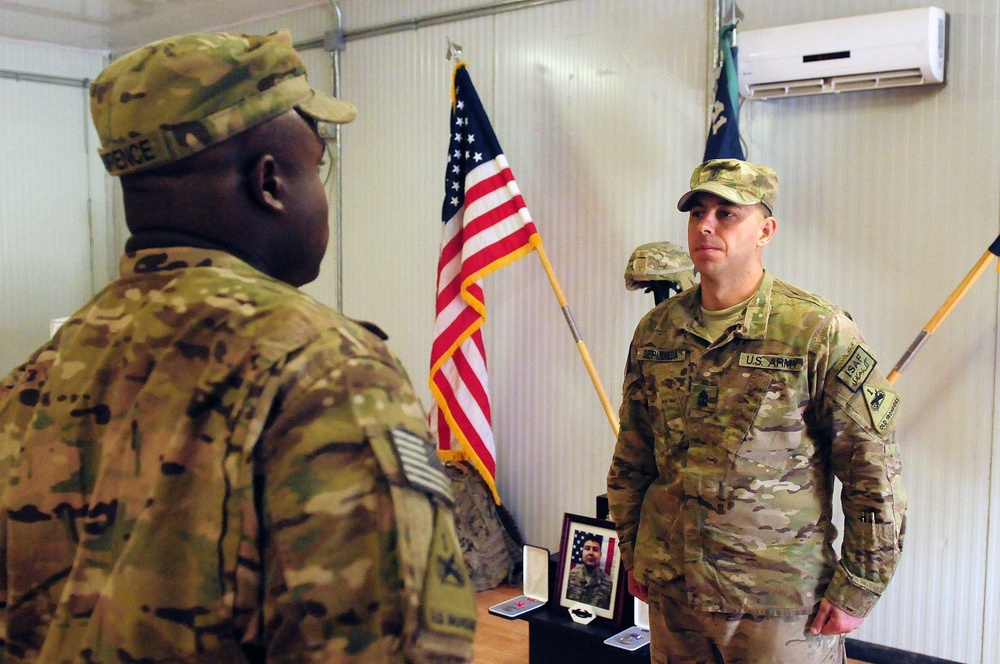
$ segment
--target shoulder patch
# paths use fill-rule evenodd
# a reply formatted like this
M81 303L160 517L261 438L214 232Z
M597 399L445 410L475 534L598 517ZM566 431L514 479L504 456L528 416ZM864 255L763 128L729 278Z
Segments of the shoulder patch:
M801 371L804 367L806 357L794 356L766 355L747 353L740 353L740 357L739 362L740 366L766 369L788 371Z
M451 492L451 483L444 470L443 465L438 458L433 445L428 441L402 428L396 428L389 433L396 449L404 475L410 484L428 493L444 498L449 504L453 502Z
M864 385L863 392L872 420L873 426L879 433L883 433L890 429L898 411L898 407L900 400L897 394L889 390Z
M653 348L644 348L637 351L637 359L641 360L659 362L678 362L683 361L687 358L688 350L668 350Z
M862 345L858 344L854 349L847 362L837 374L837 378L849 388L852 392L856 392L864 383L878 362L873 357Z
M462 551L455 547L458 540L450 520L446 520L440 512L435 520L423 597L424 620L429 629L440 634L458 637L473 642L477 611L473 598L474 592L472 582L464 563Z

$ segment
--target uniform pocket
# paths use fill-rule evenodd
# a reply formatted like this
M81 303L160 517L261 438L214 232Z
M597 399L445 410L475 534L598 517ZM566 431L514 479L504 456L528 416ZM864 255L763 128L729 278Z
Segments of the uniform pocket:
M781 472L788 467L801 443L801 437L805 427L803 416L803 406L793 390L771 373L763 371L754 371L747 379L745 393L737 396L735 409L737 413L730 421L723 443L728 451L743 459Z
M662 443L666 449L673 447L682 442L684 431L685 399L691 371L689 362L656 362L650 364L646 370L647 380L647 399L652 424L657 434L656 438L658 447Z

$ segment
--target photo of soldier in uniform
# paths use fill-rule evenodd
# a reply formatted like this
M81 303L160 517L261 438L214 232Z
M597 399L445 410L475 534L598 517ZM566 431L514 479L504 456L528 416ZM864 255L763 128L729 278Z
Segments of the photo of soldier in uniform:
M617 535L610 522L566 513L564 520L561 545L559 585L559 605L571 610L587 606L585 610L597 617L614 621L620 609L617 597L619 588L620 560Z
M609 608L611 598L612 580L608 574L600 565L602 556L603 536L581 531L577 538L580 543L574 545L574 551L579 551L580 563L575 565L570 571L566 596L571 600L595 606L604 609ZM574 559L578 555L574 553Z

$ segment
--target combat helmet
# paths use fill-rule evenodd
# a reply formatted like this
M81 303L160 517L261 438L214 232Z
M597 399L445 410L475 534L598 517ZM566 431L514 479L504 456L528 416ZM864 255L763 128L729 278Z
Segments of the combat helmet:
M642 244L631 253L624 275L627 290L645 289L646 292L654 292L657 303L696 284L697 271L685 250L672 243L664 241Z

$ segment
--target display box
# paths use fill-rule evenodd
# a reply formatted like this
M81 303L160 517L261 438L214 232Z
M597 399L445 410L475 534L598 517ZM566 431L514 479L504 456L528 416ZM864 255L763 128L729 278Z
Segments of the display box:
M489 613L507 618L514 618L546 605L549 597L549 564L550 552L545 548L528 545L524 545L522 554L523 558L523 577L522 590L523 594L490 607Z
M648 605L637 598L633 598L634 602L634 615L635 625L618 633L603 642L607 645L630 651L635 651L647 645L650 640L649 628Z

